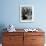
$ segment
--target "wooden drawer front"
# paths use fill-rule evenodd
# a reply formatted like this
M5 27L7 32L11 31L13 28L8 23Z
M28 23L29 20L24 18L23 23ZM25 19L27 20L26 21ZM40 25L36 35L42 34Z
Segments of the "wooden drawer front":
M34 36L38 35L36 36L40 35L38 36L44 35L44 32L26 32L25 31L24 36L28 35L26 36L32 35L36 35Z
M28 36L25 36L24 39L24 46L31 46L32 42L32 39L31 41L32 37Z
M18 43L22 44L23 40L23 37L21 36L5 36L3 39L3 43L6 44L18 44Z
M44 42L44 36L32 36L32 44L43 44Z
M6 36L23 36L23 32L4 32L3 35Z
M2 44L2 46L23 46L22 42L20 45L20 43L18 44L19 43L15 44L16 43L12 44Z
M32 46L45 46L42 44L32 44Z

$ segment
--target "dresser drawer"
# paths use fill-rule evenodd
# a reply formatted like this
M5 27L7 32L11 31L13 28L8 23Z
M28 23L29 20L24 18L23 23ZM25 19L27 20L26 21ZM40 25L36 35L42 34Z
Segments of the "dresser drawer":
M23 32L4 32L3 35L8 36L23 36Z
M32 46L44 46L44 44L32 44Z
M44 42L44 36L32 36L32 43L35 44L43 44Z
M3 39L3 43L2 41L3 44L1 45L6 46L23 46L23 37L21 36L4 36Z
M19 41L19 42L23 41L23 36L4 36L3 39L3 43L7 43L6 44L10 43L14 43Z
M35 36L42 36L40 35L44 36L45 33L43 32L26 32L25 31L24 36L32 36L30 35Z
M20 44L16 43L18 44L14 43L10 44L11 43L5 44L3 42L2 46L23 46L23 43L18 43Z

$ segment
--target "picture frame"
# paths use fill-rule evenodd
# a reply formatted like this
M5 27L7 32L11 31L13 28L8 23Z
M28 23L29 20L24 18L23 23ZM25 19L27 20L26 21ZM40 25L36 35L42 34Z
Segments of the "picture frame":
M34 20L34 7L31 5L20 5L20 22L33 22Z

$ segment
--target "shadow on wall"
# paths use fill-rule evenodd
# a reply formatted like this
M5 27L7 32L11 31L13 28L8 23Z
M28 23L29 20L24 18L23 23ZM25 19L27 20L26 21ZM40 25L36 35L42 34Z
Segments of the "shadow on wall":
M0 24L0 43L2 43L2 40L3 32L7 31L3 29L7 27L3 24Z

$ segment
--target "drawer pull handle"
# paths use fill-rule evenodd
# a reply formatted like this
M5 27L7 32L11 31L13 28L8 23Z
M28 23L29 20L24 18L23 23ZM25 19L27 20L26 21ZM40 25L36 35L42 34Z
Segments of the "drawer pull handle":
M31 40L35 40L37 39L33 39Z
M11 38L8 39L13 40Z
M11 40L13 40L13 38L8 38Z

